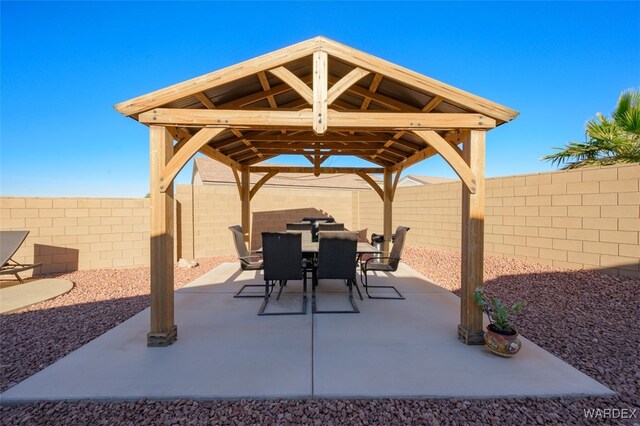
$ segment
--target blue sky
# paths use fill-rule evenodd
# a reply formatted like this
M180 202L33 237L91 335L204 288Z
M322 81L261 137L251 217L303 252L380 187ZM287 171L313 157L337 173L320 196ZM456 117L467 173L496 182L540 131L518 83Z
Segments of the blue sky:
M320 34L520 111L518 119L488 133L487 176L499 176L553 170L538 158L571 140L584 140L584 123L598 112L609 114L622 90L640 86L640 3L636 2L392 2L257 2L111 2L1 2L0 194L32 196L85 196L142 197L148 192L148 128L115 112L113 104L316 36ZM451 168L435 157L410 168L408 173L454 177ZM191 165L178 176L178 183L190 182ZM333 165L349 165L342 158Z

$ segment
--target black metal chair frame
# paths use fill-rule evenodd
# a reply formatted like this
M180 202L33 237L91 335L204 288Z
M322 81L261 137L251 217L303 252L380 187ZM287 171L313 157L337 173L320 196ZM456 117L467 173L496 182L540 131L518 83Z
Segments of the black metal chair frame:
M360 280L364 287L368 298L373 299L398 300L405 300L405 298L394 285L372 285L368 284L368 278L367 273L368 271L391 272L395 272L402 257L400 257L404 244L404 237L410 228L399 226L396 232L396 236L403 232L402 240L394 242L394 248L396 248L395 244L400 244L401 246L396 257L389 256L375 257L370 258L364 262L360 262ZM368 267L369 263L373 261L378 262L382 260L391 260L397 263L396 264L395 268L391 266L389 270L386 271L381 269L369 269ZM369 288L376 289L392 289L398 296L372 296L369 292Z
M302 254L301 237L300 233L280 233L262 232L263 242L263 252L265 280L263 302L258 312L259 316L306 315L307 305L307 270L306 265L302 260ZM283 290L286 285L288 280L294 278L296 267L303 284L303 294L302 307L300 311L277 312L269 313L265 312L267 306L272 292L276 284L279 283L280 287L276 300L279 300ZM286 249L291 250L294 245L297 246L294 251L299 254L299 258L287 256L290 253L275 254L270 252L272 249L272 239L279 240L279 249ZM280 257L281 262L287 262L291 265L274 265L272 271L271 259L271 255ZM272 275L280 275L283 279L276 278ZM291 244L291 247L286 247L286 244Z
M255 259L261 259L261 255L251 255L244 241L244 234L241 227L238 225L227 227L232 233L234 237L234 243L240 264L242 270L254 270L258 271L263 269L262 262L254 262ZM245 284L232 296L235 298L260 298L264 297L263 295L258 293L254 294L242 294L245 289L250 288L262 288L265 286L261 284Z
M361 300L363 300L362 295L359 290L355 276L356 264L357 240L357 233L353 232L339 231L324 231L319 234L319 248L317 264L313 268L312 303L312 314L331 314L354 313L360 313L359 309L353 297L353 285L355 285ZM316 289L319 280L318 269L321 265L322 260L323 246L323 239L338 239L349 243L353 242L353 256L345 256L345 259L353 258L353 277L344 278L345 277L335 277L338 279L342 278L348 286L348 297L353 310L318 310L316 302Z

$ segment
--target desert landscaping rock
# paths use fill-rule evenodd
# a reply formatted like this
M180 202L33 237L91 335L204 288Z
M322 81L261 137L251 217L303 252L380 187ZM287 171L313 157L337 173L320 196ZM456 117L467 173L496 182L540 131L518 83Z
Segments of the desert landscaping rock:
M480 400L337 400L142 401L115 403L74 402L47 402L0 407L0 420L2 425L35 424L145 425L149 424L274 425L397 425L466 424L487 425L510 424L593 424L597 421L585 419L584 410L612 408L638 410L635 418L620 421L624 424L640 424L640 325L640 280L588 271L568 271L511 259L486 256L484 273L487 293L509 302L526 300L530 303L516 323L522 335L619 393L615 398L502 399ZM0 390L6 390L142 310L149 305L148 268L72 272L61 276L77 284L70 293L12 314L0 316L1 362ZM460 290L460 257L458 253L411 247L406 247L404 262L438 284L456 293ZM176 268L176 288L181 287L229 258L196 259L200 266L192 269Z

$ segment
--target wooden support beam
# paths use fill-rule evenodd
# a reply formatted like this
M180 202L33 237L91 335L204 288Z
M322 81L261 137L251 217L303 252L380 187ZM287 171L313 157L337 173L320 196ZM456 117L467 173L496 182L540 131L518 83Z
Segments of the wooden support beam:
M369 92L374 93L377 91L379 85L383 78L382 74L378 73L376 73L369 87ZM363 111L367 110L369 106L372 99L370 96L365 96L365 97L362 104L360 108Z
M203 105L209 109L215 109L215 105L203 92L199 92L194 95Z
M328 55L322 51L316 51L313 55L313 91L312 95L313 115L313 129L316 134L324 134L327 129L328 113Z
M320 163L321 156L319 151L317 149L314 156L313 155L314 163L313 161L314 172L314 176L318 177L319 175L320 177L320 169L321 161Z
M263 156L265 157L261 158L256 157L250 160L243 162L243 165L247 166L251 166L254 164L262 162L274 157L276 157L276 155L265 155Z
M313 104L313 93L312 89L299 78L285 67L281 66L270 70L269 71L285 83L287 84L294 90L309 104Z
M317 135L312 132L298 132L298 134L267 134L255 132L244 132L244 138L252 142L386 142L389 137L383 134L363 135L358 134L350 135L342 135L335 132L328 132L323 135Z
M395 174L392 188L391 195L391 200L393 201L395 197L396 190L399 182L402 171L402 167L395 172Z
M147 335L147 346L166 346L172 344L177 338L177 328L174 322L174 226L173 213L174 209L173 182L162 190L160 177L163 170L170 161L173 155L173 139L171 135L163 126L150 126L150 231L150 272L151 294L151 308L150 331Z
M260 158L263 155L254 147L253 147L252 143L245 138L244 138L243 134L240 130L236 129L231 129L231 131L236 137L240 139L243 144L244 144L257 154Z
M250 188L250 172L248 167L243 167L241 171L242 194L241 201L241 224L244 234L244 238L248 248L251 250L250 246L251 224L251 212L250 203L251 199Z
M276 169L279 173L306 173L313 174L314 170L313 167L282 166L254 166L249 168L252 173L267 173ZM357 174L359 170L367 173L383 173L384 168L357 168L335 167L325 167L320 169L322 174Z
M313 110L290 111L232 110L176 109L158 108L139 115L140 122L152 125L169 125L189 127L229 127L292 128L312 128ZM489 129L494 128L496 124L495 120L480 114L470 113L417 113L373 112L340 112L328 109L328 125L332 130L347 129L400 129Z
M383 204L383 230L384 236L383 251L386 253L390 253L390 247L392 236L392 207L393 201L392 194L393 190L392 185L392 171L385 168L383 178L384 193Z
M344 93L348 89L358 81L365 76L369 74L369 71L361 69L356 67L345 76L337 82L329 89L327 99L327 103L330 105Z
M275 171L271 171L266 174L251 188L250 193L250 199L252 199L260 188L269 180L279 172Z
M413 132L424 140L439 153L452 168L469 189L470 193L475 193L476 180L475 177L466 161L451 146L447 141L434 131L426 130L428 131L415 131Z
M172 146L172 156L169 161L164 167L160 176L159 188L163 193L172 184L175 177L189 160L204 146L216 136L225 130L224 128L203 128L186 142L174 155Z
M430 112L438 106L443 100L444 99L440 96L435 95L420 111L426 113Z
M242 202L243 196L242 182L237 169L233 167L230 167L234 176L234 177L239 194L239 197Z
M479 114L467 113L424 113L380 112L340 112L329 110L329 128L360 128L383 129L457 129L461 128L478 129L489 129L495 127L495 120Z
M200 148L200 152L205 155L228 166L233 168L240 169L241 165L232 159L221 153L218 150L214 149L207 145L205 145Z
M303 149L365 149L374 150L382 148L383 144L376 142L377 143L367 142L351 142L347 143L335 142L262 142L254 142L253 146L259 149L280 148ZM226 152L232 152L231 150Z
M458 327L458 336L466 344L484 344L482 311L475 301L474 293L476 287L483 284L484 237L485 197L485 131L471 131L469 137L463 144L464 158L476 178L475 194L471 192L468 187L462 185L461 279L461 322Z
M366 173L362 171L359 171L355 173L359 176L369 184L376 193L380 196L381 200L385 200L383 188L382 190L377 182Z
M262 71L258 73L258 77L263 91L268 92L270 89L270 85L266 76L266 72ZM267 95L267 99L269 104L271 108L277 108L278 106L273 95Z

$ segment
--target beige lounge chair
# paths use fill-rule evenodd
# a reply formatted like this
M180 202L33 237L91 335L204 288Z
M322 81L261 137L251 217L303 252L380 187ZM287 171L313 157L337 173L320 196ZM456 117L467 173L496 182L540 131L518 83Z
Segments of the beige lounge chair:
M20 283L24 283L22 279L17 273L25 271L41 266L41 263L33 264L22 264L13 260L12 258L23 243L30 231L0 231L0 263L1 261L0 275L10 274L15 276Z

